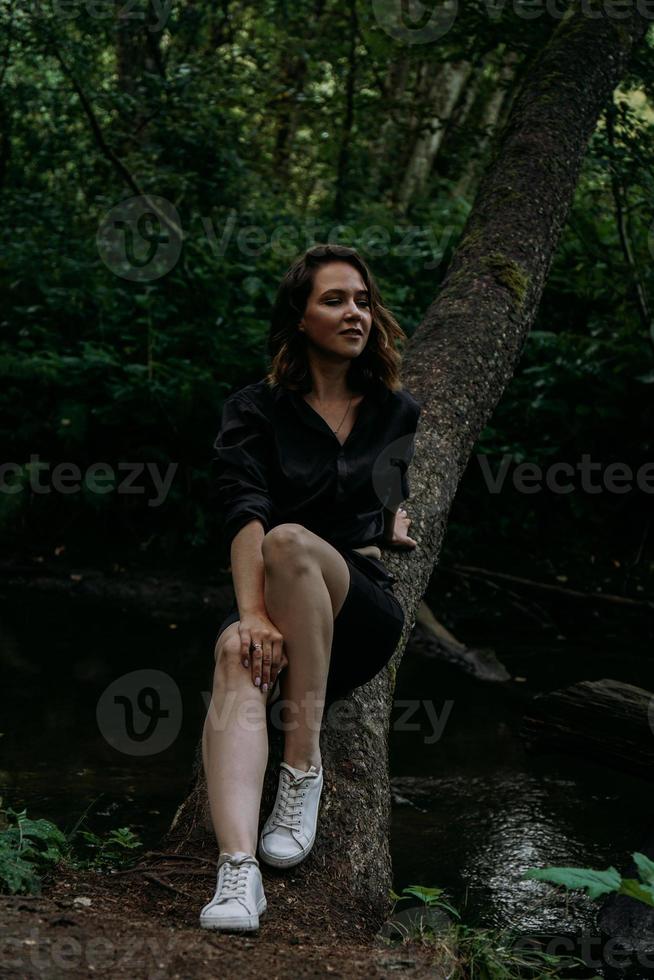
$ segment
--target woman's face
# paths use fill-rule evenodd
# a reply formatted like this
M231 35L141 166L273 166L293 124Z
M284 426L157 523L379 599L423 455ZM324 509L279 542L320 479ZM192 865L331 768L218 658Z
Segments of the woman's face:
M335 261L320 266L314 274L313 285L299 328L306 336L308 344L317 348L324 354L351 359L360 355L366 346L370 333L372 322L370 299L365 283L357 269L344 261Z

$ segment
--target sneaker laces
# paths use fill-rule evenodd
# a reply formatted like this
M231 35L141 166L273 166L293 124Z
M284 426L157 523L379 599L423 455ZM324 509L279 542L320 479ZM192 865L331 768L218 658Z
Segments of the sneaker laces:
M223 871L222 882L218 889L219 893L215 900L218 904L232 900L242 901L246 900L245 892L251 867L256 866L253 859L243 859L236 861L228 858L221 865L219 871Z
M280 768L280 775L279 792L273 817L275 825L286 827L291 830L297 830L301 828L302 811L304 806L306 790L304 783L307 776L295 777L285 768Z

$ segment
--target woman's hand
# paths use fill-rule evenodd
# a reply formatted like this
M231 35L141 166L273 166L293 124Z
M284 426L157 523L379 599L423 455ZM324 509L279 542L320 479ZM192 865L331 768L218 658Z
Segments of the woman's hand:
M408 517L405 509L399 508L395 515L391 539L387 543L389 547L396 547L408 549L412 549L417 546L417 542L408 535L408 528L412 520Z
M244 614L239 623L239 632L241 640L241 661L244 667L251 669L252 681L264 694L273 685L279 672L287 665L288 661L283 649L283 636L265 614L256 612Z

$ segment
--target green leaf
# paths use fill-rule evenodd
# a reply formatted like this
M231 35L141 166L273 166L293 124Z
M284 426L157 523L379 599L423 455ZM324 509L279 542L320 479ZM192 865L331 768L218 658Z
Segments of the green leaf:
M41 879L36 873L34 867L22 858L0 848L0 882L2 886L2 890L11 894L25 893L34 894L39 894L41 890Z
M654 885L654 862L647 856L640 852L633 852L633 858L637 866L640 878L645 883L649 885Z
M623 879L619 890L619 894L624 894L643 902L648 905L654 907L654 886L644 884L635 879Z
M69 849L66 837L55 825L44 819L33 820L27 817L25 809L18 812L10 808L1 811L3 828L0 832L0 887L3 891L11 893L41 893L41 872L58 863L66 857Z
M435 904L439 897L444 893L444 889L436 888L431 888L420 886L408 886L403 889L403 895L410 895L418 898L427 904Z
M580 889L587 888L589 896L593 899L605 894L619 890L622 879L617 869L612 866L604 871L571 867L550 867L541 869L531 868L523 875L524 879L540 880L562 885L569 889Z

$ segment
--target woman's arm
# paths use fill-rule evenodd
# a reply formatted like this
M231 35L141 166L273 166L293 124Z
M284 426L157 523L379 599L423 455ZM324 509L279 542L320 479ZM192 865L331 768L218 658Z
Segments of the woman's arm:
M212 497L222 518L224 543L230 554L232 541L241 529L255 519L259 521L265 531L269 530L272 522L273 506L269 490L270 436L260 412L247 398L237 393L226 400L223 407L221 427L214 443L215 452L212 469Z
M236 534L231 543L232 576L239 612L239 634L241 642L241 661L244 667L250 668L253 684L265 693L275 681L279 672L288 663L283 646L283 636L269 618L264 602L264 569L261 546L265 530L260 520L254 519L245 524Z
M273 506L269 490L269 453L270 441L260 412L247 398L237 395L227 399L224 405L221 428L214 444L214 493L223 521L223 539L229 549L232 577L239 613L239 629L242 666L251 668L253 683L265 693L286 663L282 635L269 618L265 607L262 541L272 522Z
M231 564L232 576L239 612L242 617L250 613L266 613L264 598L264 570L261 545L265 532L263 525L257 518L242 527L236 534L231 543Z
M417 542L408 535L408 528L411 520L407 515L407 511L398 505L391 509L383 506L383 528L382 537L385 545L408 548L416 548ZM404 456L391 461L400 466L400 491L402 501L406 500L410 495L410 489L407 471L414 454L415 446L415 436L419 418L421 413L421 406L409 395L408 407L409 415L409 431L407 435L409 441L402 446Z

